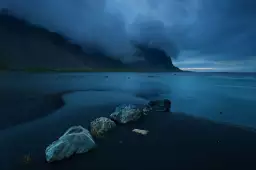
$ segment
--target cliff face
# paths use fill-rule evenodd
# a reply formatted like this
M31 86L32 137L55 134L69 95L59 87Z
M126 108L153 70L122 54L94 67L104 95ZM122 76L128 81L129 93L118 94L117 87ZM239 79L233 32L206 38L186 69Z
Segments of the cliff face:
M164 50L152 47L151 47L148 45L139 44L135 44L135 47L138 49L137 54L145 59L143 60L145 61L140 61L133 64L138 66L136 67L142 66L149 69L172 71L179 71L181 70L173 65L171 57L168 56Z
M13 69L25 68L88 68L92 69L97 68L102 69L109 68L113 69L118 68L127 68L131 69L134 68L145 69L160 68L172 71L178 71L178 69L172 65L171 58L167 57L163 51L145 46L140 45L136 45L136 47L145 61L128 64L124 64L119 60L111 58L103 53L102 51L94 47L92 48L84 47L84 51L81 46L71 43L68 38L64 37L57 33L51 32L38 26L32 25L25 21L16 18L6 13L0 13L0 68L15 68Z

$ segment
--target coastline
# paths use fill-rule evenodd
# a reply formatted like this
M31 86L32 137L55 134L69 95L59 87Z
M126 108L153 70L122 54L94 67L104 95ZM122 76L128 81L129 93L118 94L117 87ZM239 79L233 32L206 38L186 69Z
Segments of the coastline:
M20 127L18 132L7 132L0 137L2 154L0 161L0 165L6 165L0 169L16 170L35 169L40 170L53 169L57 170L84 169L144 169L156 168L161 169L188 169L192 167L198 169L234 169L250 167L254 165L254 155L256 151L256 133L251 131L229 125L214 123L214 122L189 116L185 114L175 113L153 112L134 123L119 126L105 137L101 139L96 139L97 147L96 149L88 153L73 156L72 158L50 164L45 161L44 154L44 150L47 145L55 139L54 136L61 135L68 126L78 123L87 128L89 122L96 117L103 116L108 116L110 111L114 109L115 105L105 105L98 107L87 107L88 114L80 115L76 114L72 115L68 118L64 115L58 119L58 123L51 122L48 120L43 123L41 127L25 128ZM135 128L149 130L149 134L145 136L141 136L131 131ZM22 161L25 154L31 154L31 162L27 164Z

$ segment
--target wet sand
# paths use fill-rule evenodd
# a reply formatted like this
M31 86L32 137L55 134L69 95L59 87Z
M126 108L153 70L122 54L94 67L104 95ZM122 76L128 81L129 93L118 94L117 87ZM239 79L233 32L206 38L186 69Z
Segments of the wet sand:
M9 133L7 131L1 135L1 156L0 165L4 165L1 170L9 169L20 170L66 170L75 169L80 170L89 169L125 169L129 170L144 169L173 169L177 170L182 169L214 169L218 170L225 169L254 169L255 165L256 141L256 134L252 131L228 125L214 123L203 119L199 119L180 113L165 113L157 112L151 113L137 122L125 125L121 125L101 139L96 139L98 147L94 150L88 153L80 155L76 155L69 159L49 164L45 162L44 151L45 147L63 133L65 129L80 119L80 124L85 127L88 127L90 120L100 116L106 116L114 109L114 105L108 105L99 107L87 107L86 110L91 114L85 114L77 119L70 117L68 121L59 122L53 130L49 123L45 122L45 127L41 129L35 128L36 131L25 129ZM131 131L135 128L150 130L148 136L141 136ZM27 163L22 160L27 153L31 156L31 162Z
M32 121L48 115L52 113L60 108L64 105L62 98L61 99L62 94L51 94L47 95L33 94L28 94L15 92L15 93L1 91L1 88L0 91L0 95L1 93L0 100L1 115L0 124L0 130L3 130L16 125Z

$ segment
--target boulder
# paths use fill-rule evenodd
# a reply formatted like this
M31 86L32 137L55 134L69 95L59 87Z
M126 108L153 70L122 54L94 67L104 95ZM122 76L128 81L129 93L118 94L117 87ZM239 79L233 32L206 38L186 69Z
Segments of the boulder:
M47 147L45 151L46 157L47 162L51 162L61 160L65 158L67 158L74 154L79 154L87 152L95 147L96 145L93 139L88 130L84 128L81 126L74 126L70 128L59 138L59 139L55 141Z
M161 100L157 100L151 101L147 104L153 109L151 110L162 112L170 112L171 106L171 101L167 99L163 99Z
M110 119L105 117L102 117L98 118L94 120L90 123L90 131L93 136L99 137L103 137L105 133L111 130L116 127L116 123Z
M121 105L117 107L116 108L114 112L110 115L111 119L112 119L117 122L120 123L124 124L129 122L138 120L142 115L143 113L142 109L136 106L136 105L129 104L127 105Z

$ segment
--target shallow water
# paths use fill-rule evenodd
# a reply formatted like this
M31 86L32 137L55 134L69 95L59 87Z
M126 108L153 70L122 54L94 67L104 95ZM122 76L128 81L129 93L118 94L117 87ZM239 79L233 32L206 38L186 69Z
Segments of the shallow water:
M66 102L74 103L80 103L87 105L93 102L96 104L105 103L109 99L120 98L124 99L125 97L118 97L119 93L128 94L125 96L135 96L146 99L168 98L172 100L172 110L176 112L184 112L192 115L206 118L220 122L227 122L232 124L256 127L256 110L255 106L256 100L256 76L252 74L228 74L176 73L176 75L167 73L144 74L132 73L77 73L47 74L6 73L2 73L0 77L1 80L0 89L1 94L0 99L0 113L7 112L14 115L24 108L29 108L36 104L32 102L33 98L41 98L46 95L61 94L69 96ZM112 93L111 97L106 96L105 100L99 95L87 95L86 91L94 92L95 91L107 91ZM21 104L17 111L13 105Z

